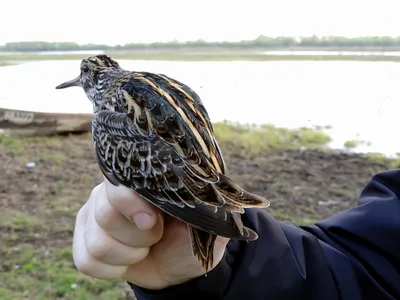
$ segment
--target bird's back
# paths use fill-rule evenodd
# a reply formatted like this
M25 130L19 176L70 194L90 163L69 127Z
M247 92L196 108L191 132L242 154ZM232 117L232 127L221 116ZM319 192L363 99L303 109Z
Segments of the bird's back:
M198 95L186 85L165 75L143 72L130 72L123 75L114 86L115 90L113 102L117 102L118 107L112 111L106 108L96 113L93 120L93 140L101 170L110 181L116 184L122 184L135 190L142 196L169 214L199 229L223 236L240 239L254 239L258 236L251 230L242 226L236 215L244 212L243 207L266 207L269 202L265 199L247 192L240 188L233 180L226 176L226 169L222 154L214 135L213 128L207 112Z

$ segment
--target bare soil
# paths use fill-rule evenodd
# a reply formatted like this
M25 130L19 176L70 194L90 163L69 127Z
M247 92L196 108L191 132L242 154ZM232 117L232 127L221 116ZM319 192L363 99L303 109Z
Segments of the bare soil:
M101 182L102 177L95 159L89 134L59 137L27 138L16 141L11 140L0 143L0 258L0 272L10 279L17 266L27 264L22 260L21 245L31 245L37 255L48 261L57 260L57 253L63 249L69 249L71 245L75 218L77 211L88 198L92 189ZM247 190L266 197L272 202L269 211L278 219L287 219L299 224L311 223L356 205L360 192L375 173L389 169L389 165L382 163L374 163L361 155L327 151L273 150L262 153L245 155L227 143L221 145L230 175ZM49 299L81 299L73 291L60 289L55 292L51 290L43 297ZM27 289L25 298L21 293L16 299L38 299L33 295L42 295L40 291L33 292L26 287L27 282L20 282ZM8 282L7 292L15 291L20 288L17 284L13 288ZM106 290L93 290L92 284L89 289L92 294L100 294ZM69 252L64 258L73 269ZM128 296L113 296L119 300ZM38 276L31 272L29 276ZM42 280L47 280L46 274ZM28 164L33 161L34 166Z

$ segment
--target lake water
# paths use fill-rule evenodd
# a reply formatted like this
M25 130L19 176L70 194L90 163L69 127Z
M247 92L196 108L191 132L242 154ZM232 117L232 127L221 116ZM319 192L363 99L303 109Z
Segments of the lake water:
M390 155L400 151L399 127L397 123L400 109L400 64L388 62L317 61L313 62L304 61L242 62L178 62L156 61L121 61L121 65L127 69L152 71L164 73L188 84L200 95L213 121L227 119L244 123L270 123L286 127L295 127L313 125L333 125L330 135L335 139L331 146L335 148L341 148L346 140L357 138L372 141L372 146L359 147L359 151L383 152ZM19 65L0 68L0 107L50 112L90 113L92 108L83 91L78 88L55 90L55 86L78 75L79 71L79 61L45 61L43 62L30 62Z

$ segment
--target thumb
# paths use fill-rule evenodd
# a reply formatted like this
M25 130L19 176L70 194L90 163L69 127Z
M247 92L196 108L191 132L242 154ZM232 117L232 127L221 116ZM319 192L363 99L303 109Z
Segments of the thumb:
M141 197L136 193L132 190L122 185L116 186L111 183L105 178L104 178L106 194L108 199L110 203L115 209L126 217L137 226L140 230L151 230L156 224L159 217L160 219L160 211L152 204L146 200Z

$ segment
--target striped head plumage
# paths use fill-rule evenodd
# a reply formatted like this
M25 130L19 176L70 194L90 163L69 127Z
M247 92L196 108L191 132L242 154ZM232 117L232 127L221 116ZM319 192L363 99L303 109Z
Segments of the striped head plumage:
M82 87L90 101L93 103L95 112L102 109L103 106L111 109L118 104L110 101L117 99L111 94L115 93L113 86L115 82L118 82L119 77L125 72L115 60L106 55L97 55L82 60L80 67L80 74L79 76L56 87L57 89L61 89L74 86L78 86ZM108 100L112 103L107 103Z

